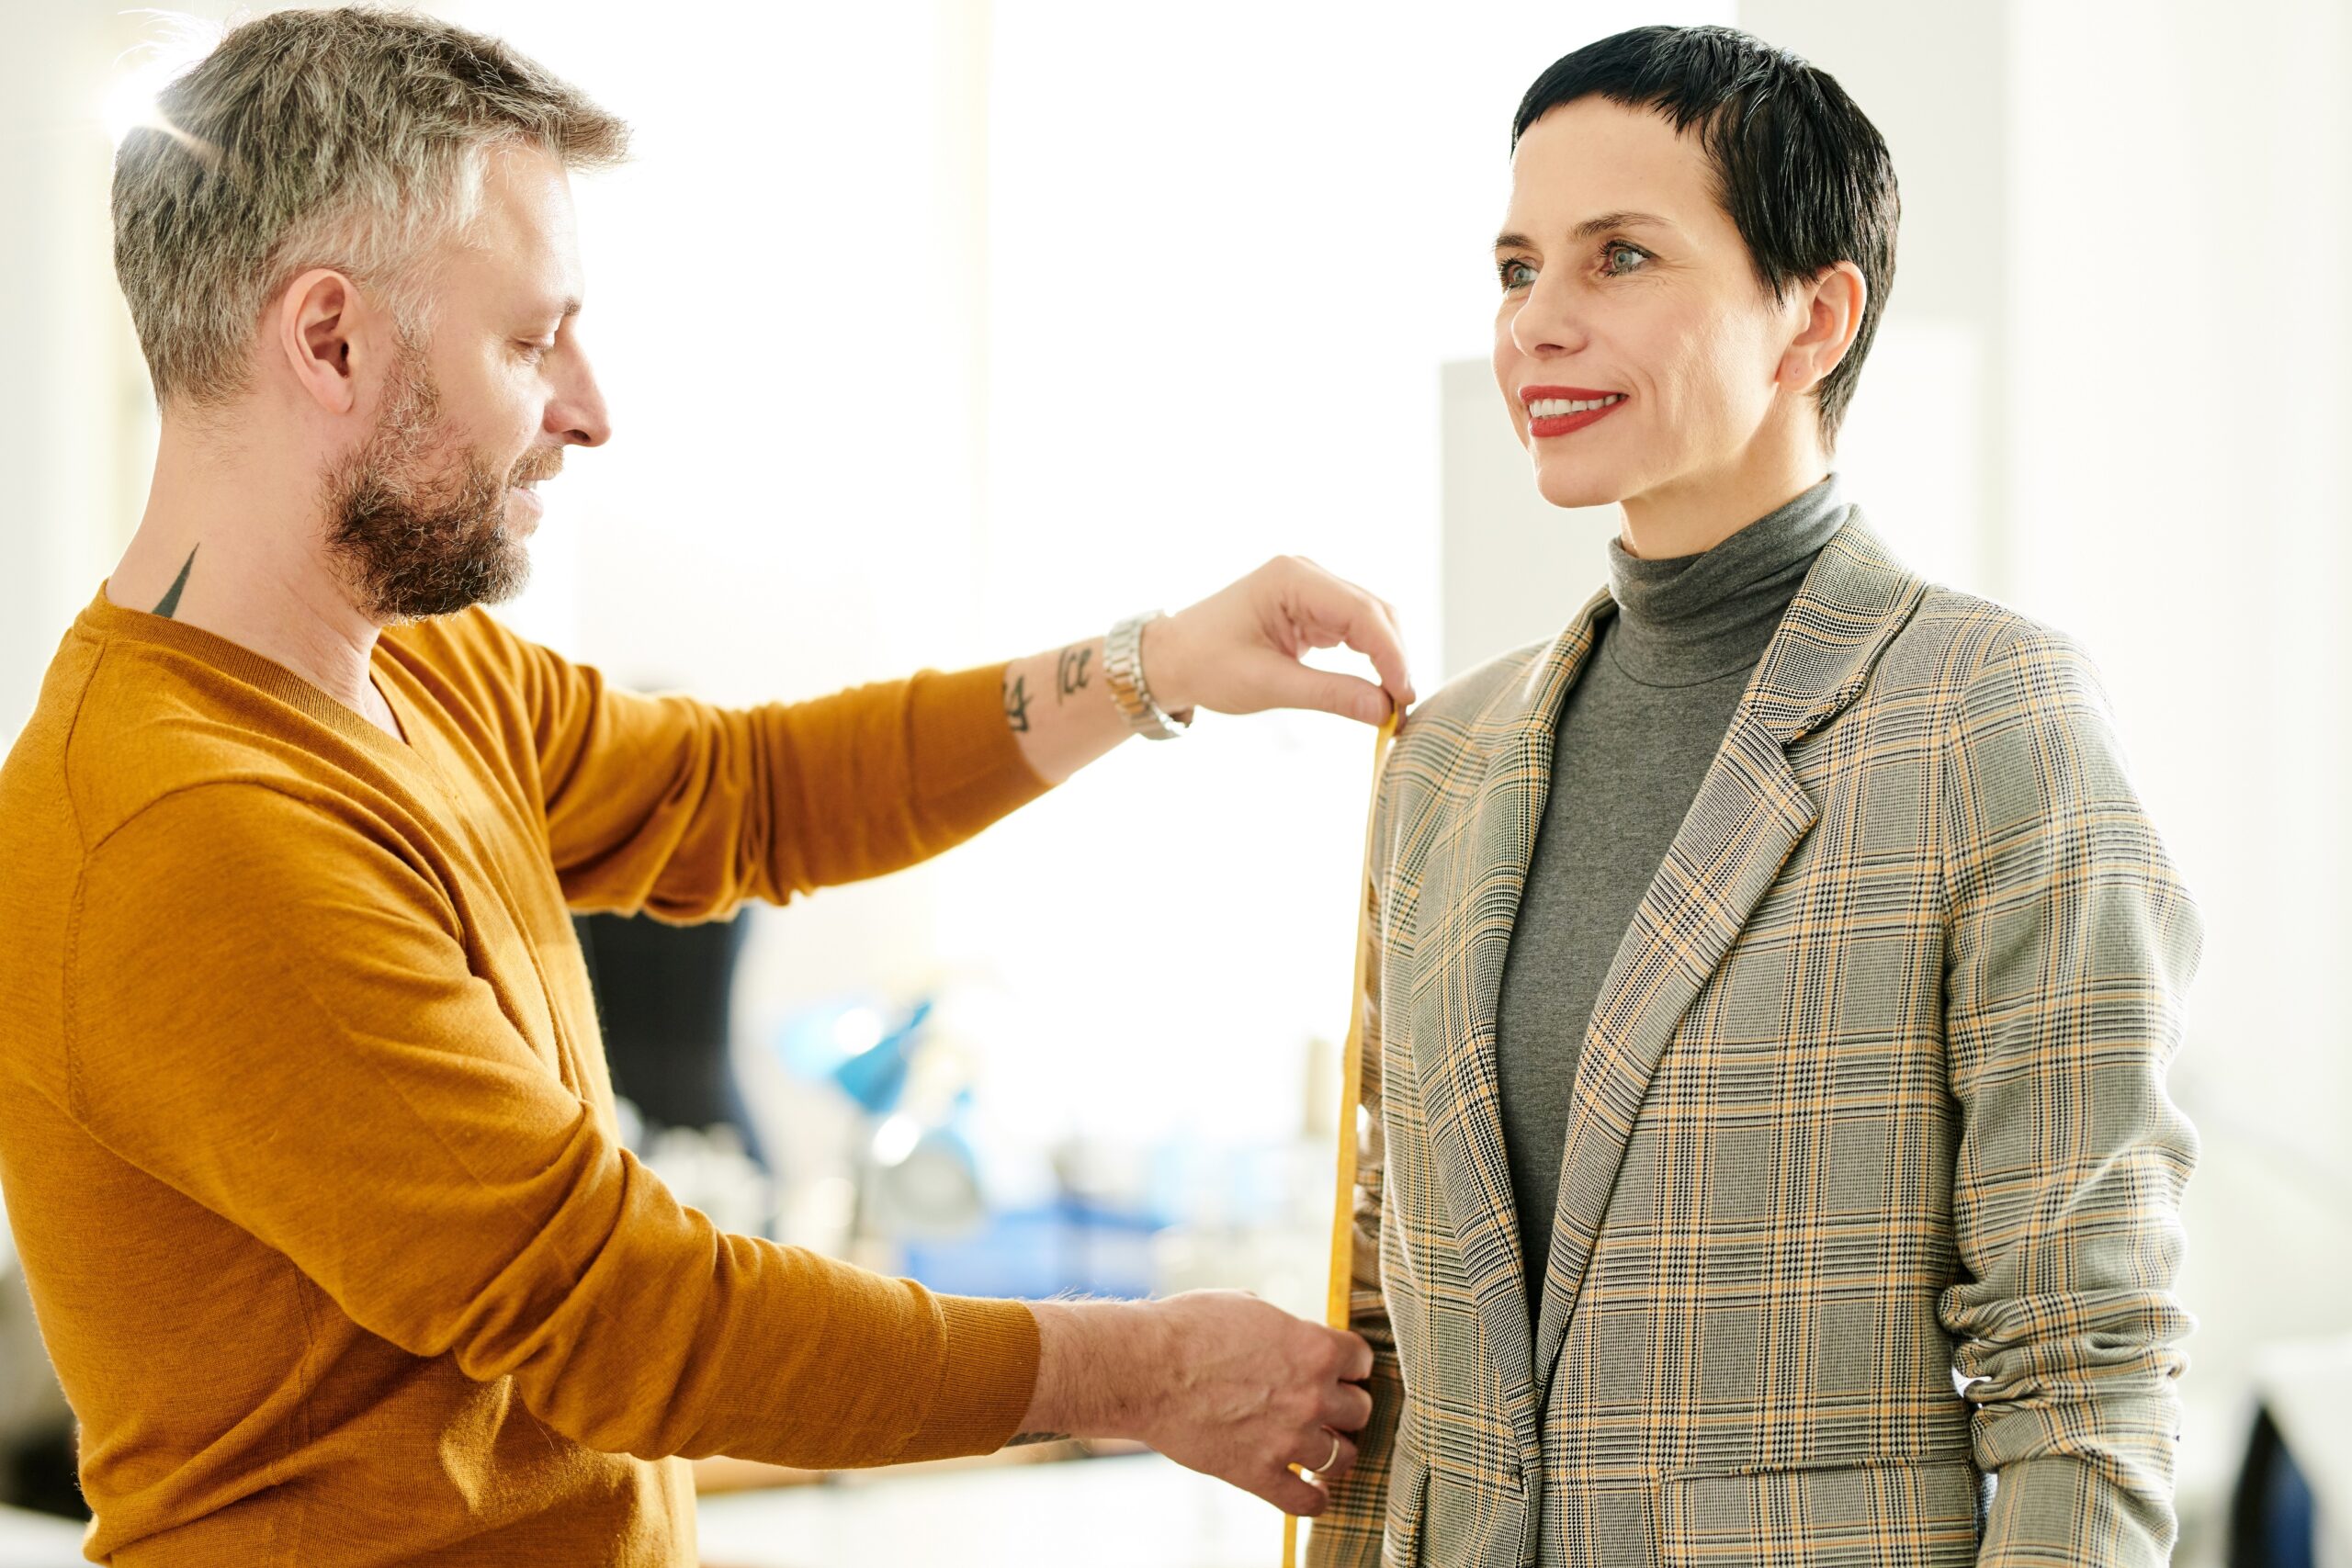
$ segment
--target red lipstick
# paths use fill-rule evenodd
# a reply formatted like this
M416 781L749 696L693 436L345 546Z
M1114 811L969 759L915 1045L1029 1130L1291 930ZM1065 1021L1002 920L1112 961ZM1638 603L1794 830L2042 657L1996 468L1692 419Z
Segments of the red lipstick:
M1626 395L1605 389L1546 386L1521 387L1519 395L1530 416L1530 434L1536 438L1567 434L1594 423L1624 404ZM1611 398L1618 400L1577 412L1537 416L1534 409L1539 402L1565 401L1591 402Z

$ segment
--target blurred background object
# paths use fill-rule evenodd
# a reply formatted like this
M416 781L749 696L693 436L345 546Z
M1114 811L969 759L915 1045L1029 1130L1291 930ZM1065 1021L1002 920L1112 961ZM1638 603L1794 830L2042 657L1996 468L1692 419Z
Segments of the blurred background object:
M688 926L670 925L647 916L590 915L573 919L594 993L615 1092L629 1100L649 1129L729 1128L750 1159L761 1161L760 1134L743 1099L733 1060L733 999L737 965L754 915L746 908L730 919Z
M1497 13L1436 5L1206 0L1177 9L1038 0L646 6L597 0L446 0L426 9L506 36L638 124L638 162L577 186L590 293L582 325L618 434L551 486L529 592L503 614L523 632L611 671L657 669L722 702L810 694L926 664L951 668L1091 634L1135 607L1184 604L1275 551L1307 554L1399 605L1422 688L1560 624L1600 581L1612 515L1553 513L1535 499L1485 369L1510 109L1541 67L1577 45L1642 21L1733 22L1835 73L1888 137L1905 199L1897 282L1838 459L1872 520L1930 576L2008 602L2084 640L2104 671L2140 787L2205 909L2211 934L2173 1089L2203 1134L2182 1291L2198 1315L2180 1478L2184 1564L2223 1562L2245 1499L2312 1499L2301 1536L2269 1506L2264 1541L2343 1540L2345 1402L2282 1398L2293 1356L2352 1334L2352 1041L2335 981L2352 937L2352 837L2346 824L2352 392L2352 16L2340 0L2251 0L2222 16L2183 0L1743 0ZM646 976L604 1004L616 1066L641 1111L640 1155L724 1222L973 1290L1249 1288L1306 1313L1319 1299L1331 1037L1344 1026L1369 737L1336 718L1212 719L1184 746L1129 749L939 863L680 938L591 923L598 967ZM201 35L98 0L13 7L0 96L0 739L14 735L56 641L135 525L155 434L144 376L107 262L108 140ZM1103 1534L1155 1520L1126 1562L1258 1562L1272 1511L1149 1458L711 1498L705 1545L731 1562L914 1562L1045 1518L1023 1562L1097 1562ZM58 1406L23 1323L21 1285L0 1284L0 1411ZM1167 954L1147 985L1105 953Z
M78 1561L79 1529L61 1535L43 1519L15 1517L14 1510L78 1518L83 1511L73 1471L74 1425L72 1413L54 1377L50 1373L17 1255L5 1223L5 1195L0 1195L0 1568L12 1568L13 1555L20 1547L43 1562L41 1553L61 1543L74 1548L75 1556L58 1561Z

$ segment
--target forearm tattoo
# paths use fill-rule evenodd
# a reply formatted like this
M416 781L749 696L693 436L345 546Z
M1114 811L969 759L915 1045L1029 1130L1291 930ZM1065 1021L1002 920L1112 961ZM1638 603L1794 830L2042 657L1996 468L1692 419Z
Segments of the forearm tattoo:
M190 553L167 592L155 607L153 613L166 619L173 616L188 579L199 543Z
M1004 704L1009 725L1017 734L1030 731L1029 706L1032 699L1026 690L1025 675L1008 676L1004 690Z
M1091 645L1078 645L1062 650L1058 659L1057 704L1090 683L1090 665L1093 649Z

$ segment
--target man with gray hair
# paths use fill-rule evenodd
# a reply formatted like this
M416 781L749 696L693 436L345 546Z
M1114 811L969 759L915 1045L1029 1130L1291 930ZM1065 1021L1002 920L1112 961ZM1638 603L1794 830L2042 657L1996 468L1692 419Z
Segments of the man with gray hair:
M1314 706L1375 723L1412 699L1388 606L1304 561L1282 558L1193 607L1009 663L743 710L630 694L505 630L481 610L521 584L540 480L610 432L576 329L582 291L567 175L624 156L624 125L501 43L422 17L356 9L278 13L240 27L161 99L164 125L124 142L114 190L117 262L164 412L152 500L122 561L64 637L31 720L0 770L0 1178L44 1336L80 1422L91 1558L117 1563L692 1563L691 1456L723 1453L820 1468L988 1452L1021 1434L1129 1435L1301 1514L1351 1461L1372 1359L1366 1344L1230 1292L1128 1304L957 1300L711 1225L624 1151L571 909L639 910L684 922L899 868L953 846L1137 732L1171 737L1193 711ZM1345 642L1371 657L1379 684L1302 667L1304 649Z

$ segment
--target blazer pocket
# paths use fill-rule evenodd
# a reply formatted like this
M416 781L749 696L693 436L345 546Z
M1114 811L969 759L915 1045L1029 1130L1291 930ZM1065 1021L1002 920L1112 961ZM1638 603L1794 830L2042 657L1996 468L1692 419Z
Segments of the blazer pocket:
M1977 1562L1980 1476L1966 1458L1870 1461L1858 1463L1669 1476L1658 1481L1654 1516L1656 1562L1665 1568L1770 1561L1795 1568L1959 1568Z

